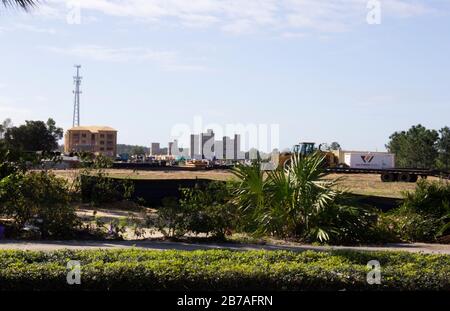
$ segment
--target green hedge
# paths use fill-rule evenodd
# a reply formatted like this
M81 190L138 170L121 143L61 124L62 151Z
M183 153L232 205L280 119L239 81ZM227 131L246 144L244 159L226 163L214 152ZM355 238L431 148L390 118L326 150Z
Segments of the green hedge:
M194 251L150 251L132 249L128 250L103 250L42 252L0 251L0 290L7 290L242 290L433 290L450 290L450 256L415 254L396 252L358 252L340 251L326 252L250 251L246 252L222 250ZM66 265L69 260L79 260L81 264L81 285L66 285ZM371 260L377 260L381 263L382 285L370 285L365 281L368 270L366 263Z

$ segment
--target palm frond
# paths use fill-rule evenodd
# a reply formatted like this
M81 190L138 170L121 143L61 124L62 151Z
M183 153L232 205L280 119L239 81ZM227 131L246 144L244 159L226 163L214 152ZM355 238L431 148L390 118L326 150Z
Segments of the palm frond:
M38 0L1 0L1 1L5 7L15 7L13 6L19 7L23 9L27 10L37 4Z

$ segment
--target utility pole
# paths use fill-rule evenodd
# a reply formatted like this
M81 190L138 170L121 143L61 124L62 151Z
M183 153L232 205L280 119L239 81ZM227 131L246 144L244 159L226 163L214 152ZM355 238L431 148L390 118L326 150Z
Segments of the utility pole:
M79 71L81 67L81 65L75 65L76 70L76 76L72 77L74 78L74 82L75 88L73 92L74 94L74 101L73 122L73 127L80 126L80 94L82 93L80 89L81 81L82 77L79 75Z

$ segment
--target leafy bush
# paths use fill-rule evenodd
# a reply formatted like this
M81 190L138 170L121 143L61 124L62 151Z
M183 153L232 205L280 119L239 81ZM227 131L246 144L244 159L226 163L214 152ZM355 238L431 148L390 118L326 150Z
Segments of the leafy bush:
M99 206L104 203L108 203L118 201L129 199L134 191L134 184L129 180L125 179L111 178L105 169L112 167L112 163L111 159L101 155L94 157L89 154L82 155L84 168L80 173L77 180L77 185L83 201L88 202L95 206Z
M404 195L404 201L403 208L419 213L431 215L437 218L444 216L450 213L450 183L442 181L433 181L421 180L417 183L415 191L411 192L406 192Z
M53 173L44 171L40 172L16 173L3 178L0 182L0 214L13 219L17 227L21 228L27 224L38 227L43 237L54 236L65 236L70 235L71 231L76 224L77 220L74 208L70 204L71 197L68 184L65 179L56 177Z
M221 182L211 182L206 187L202 188L198 186L193 188L182 189L182 197L180 201L180 207L183 212L187 226L187 230L197 234L201 233L210 234L216 237L221 238L235 226L237 219L236 210L234 206L230 201L230 194L228 184Z
M440 220L430 216L406 210L402 208L399 208L380 215L378 226L379 231L384 233L384 239L380 239L381 241L392 242L396 241L413 242L430 242L435 241L437 231L441 224Z
M414 192L406 192L404 195L404 202L399 213L410 217L404 221L409 222L410 226L406 225L404 230L411 233L411 240L415 239L423 241L428 241L433 240L438 236L450 233L450 183L442 181L434 181L430 182L425 180L421 180L417 184L416 188Z
M157 217L147 217L146 224L151 227L155 227L166 237L170 237L170 238L183 236L187 230L187 225L184 216L184 212L180 208L177 199L168 197L162 200L162 204L159 208Z
M230 202L230 197L229 186L225 183L216 181L209 183L205 186L196 185L196 188L189 188L181 189L182 195L179 201L174 198L166 198L158 211L158 215L156 219L149 219L148 224L157 227L165 236L172 237L179 237L189 232L196 234L202 234L211 235L220 238L224 238L225 234L233 228L237 220L236 209Z
M129 199L134 190L134 186L132 181L126 179L112 178L106 175L80 175L80 191L83 202L92 204L94 206L99 206L105 203L115 202Z
M450 256L417 254L397 252L359 252L343 251L323 252L253 251L243 252L224 250L192 251L151 251L132 249L130 250L103 250L42 252L0 251L0 290L184 290L367 290L450 290ZM81 264L81 285L68 285L66 280L67 274L66 265L69 260L79 260ZM375 259L379 261L382 269L380 285L369 285L366 280L368 271L367 262Z
M445 234L450 227L450 210L449 206L450 198L450 184L443 182L421 180L417 183L415 191L404 193L404 201L400 207L385 213L380 213L377 225L378 241L385 242L393 241L422 242L435 242L439 236Z

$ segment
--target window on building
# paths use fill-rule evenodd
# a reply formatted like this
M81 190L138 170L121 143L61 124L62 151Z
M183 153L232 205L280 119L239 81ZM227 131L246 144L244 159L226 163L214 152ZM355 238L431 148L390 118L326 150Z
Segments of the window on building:
M105 149L106 148L102 147L101 146L100 151L104 151Z
M107 134L107 138L109 139L113 139L113 135L111 134Z
M107 141L107 145L112 145L113 143L113 141Z
M82 137L85 138L86 138L86 134L82 134Z
M100 134L100 138L104 138L106 136L104 134Z
M109 151L112 151L114 149L111 147L107 147L108 152Z
M102 140L101 142L100 140L100 144L103 145L105 144L105 141Z

